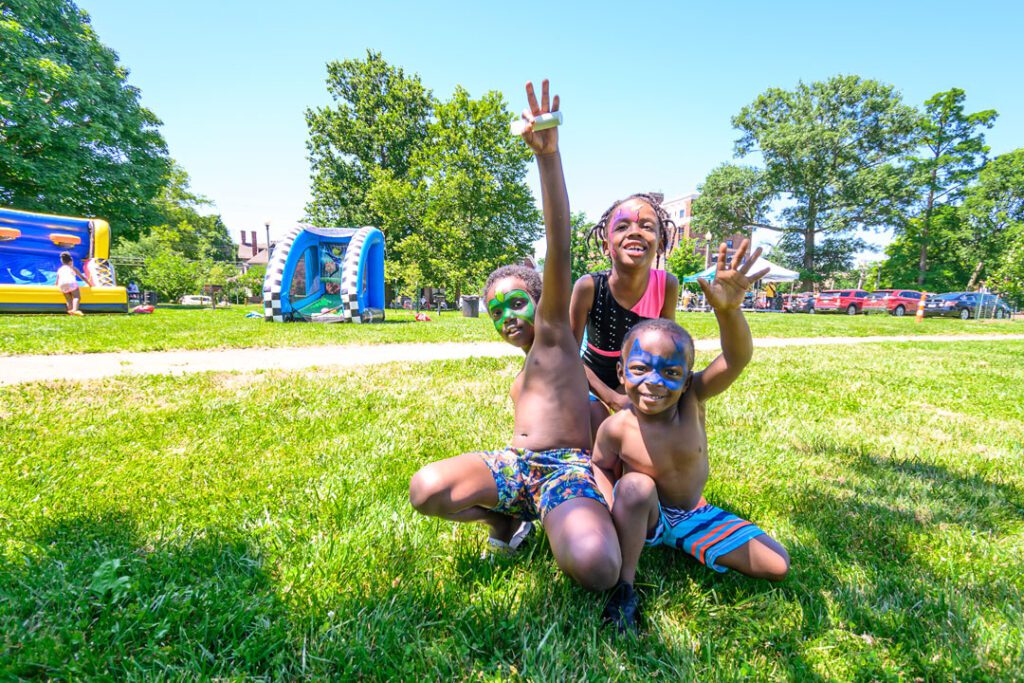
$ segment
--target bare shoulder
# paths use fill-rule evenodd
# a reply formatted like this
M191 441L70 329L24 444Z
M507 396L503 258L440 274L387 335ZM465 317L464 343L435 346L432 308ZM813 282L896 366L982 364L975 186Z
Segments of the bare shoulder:
M573 297L578 298L593 294L594 290L594 281L590 273L582 275L574 284L573 289Z
M635 425L637 421L635 416L630 409L625 409L614 413L605 420L599 428L599 432L606 429L609 437L620 441L631 425Z

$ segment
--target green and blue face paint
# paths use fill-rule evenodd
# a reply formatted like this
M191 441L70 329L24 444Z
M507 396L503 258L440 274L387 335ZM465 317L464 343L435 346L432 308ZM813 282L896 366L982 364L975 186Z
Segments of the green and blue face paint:
M522 289L513 289L507 292L496 291L494 297L487 302L487 307L495 328L500 334L506 321L510 318L517 318L525 321L533 326L535 317L535 305L529 294Z
M640 345L638 338L634 338L626 363L624 373L629 382L636 385L648 384L663 387L670 392L676 392L683 388L689 372L682 343L679 339L674 340L675 351L672 355L665 357L647 352ZM649 369L645 372L635 375L631 370L631 366L638 363ZM675 372L679 372L679 376L675 377Z

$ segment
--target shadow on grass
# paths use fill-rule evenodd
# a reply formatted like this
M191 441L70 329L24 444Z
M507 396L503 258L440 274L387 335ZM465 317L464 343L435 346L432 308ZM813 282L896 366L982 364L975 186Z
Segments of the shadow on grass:
M8 552L0 564L0 677L125 678L296 677L296 644L290 641L285 609L277 599L253 549L243 542L207 535L171 545L151 546L139 537L132 519L118 515L65 521L43 528L19 553Z
M823 442L814 445L812 454L836 463L837 478L803 486L791 507L790 520L810 542L791 549L794 572L781 589L802 603L804 618L802 638L809 643L827 647L856 637L863 641L849 651L849 664L859 677L922 676L927 679L986 678L1012 674L1007 663L1022 656L1020 643L1009 645L989 629L994 614L1012 624L1016 619L1006 608L1019 609L1020 598L1014 583L1018 577L1005 573L987 571L989 559L981 542L1012 533L1012 525L1021 521L1021 493L1012 487L993 483L975 475L964 475L941 466L913 461L898 461L849 445Z

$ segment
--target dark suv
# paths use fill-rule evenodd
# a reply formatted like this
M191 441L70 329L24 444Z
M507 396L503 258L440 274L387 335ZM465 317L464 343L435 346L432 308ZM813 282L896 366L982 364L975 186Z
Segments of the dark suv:
M784 295L783 300L783 311L793 313L804 313L815 314L815 295L812 291L792 294Z
M925 316L958 317L963 320L973 318L992 318L1001 319L1010 317L1011 313L1009 306L995 295L986 293L970 292L953 292L934 296L927 300L925 308Z
M858 289L846 289L844 290L824 290L816 297L815 304L816 310L822 312L844 312L850 315L860 314L863 310L863 305L869 293Z

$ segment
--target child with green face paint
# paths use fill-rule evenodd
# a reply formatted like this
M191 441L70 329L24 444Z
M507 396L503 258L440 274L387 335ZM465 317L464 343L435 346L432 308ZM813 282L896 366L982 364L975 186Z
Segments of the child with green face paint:
M523 112L524 140L534 152L540 173L547 243L542 297L538 273L522 266L508 266L493 272L486 285L484 298L489 316L502 339L523 350L527 358L509 393L515 406L514 433L507 449L469 453L426 465L415 474L410 484L410 501L419 512L455 521L484 523L490 527L492 543L515 547L524 522L541 521L558 565L582 586L600 591L612 586L619 574L620 556L615 530L606 502L596 486L590 460L591 432L588 417L587 381L569 320L569 299L571 290L569 206L558 148L558 128L534 131L531 124L538 115L558 110L558 96L549 102L548 81L544 81L539 103L531 83L526 85L529 108Z
M726 244L720 246L718 268L713 283L699 280L720 326L721 354L700 372L693 373L694 349L692 338L673 321L654 319L640 322L628 332L621 347L617 371L631 405L603 421L597 432L593 462L599 487L608 499L613 499L612 510L622 553L620 579L606 607L605 618L624 630L637 628L638 601L633 585L638 561L645 545L665 545L682 550L701 563L721 573L730 569L758 578L781 580L789 570L789 558L784 548L755 525L710 504L702 497L709 470L705 424L705 402L734 382L752 357L752 337L740 307L750 286L768 272L747 273L760 254L760 248L743 264L748 243L745 239L730 266L726 266Z

